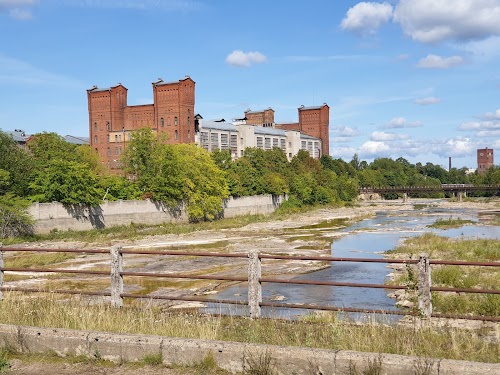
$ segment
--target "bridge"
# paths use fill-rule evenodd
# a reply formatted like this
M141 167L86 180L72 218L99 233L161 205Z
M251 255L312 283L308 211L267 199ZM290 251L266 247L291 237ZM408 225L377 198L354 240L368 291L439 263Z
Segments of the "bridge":
M408 194L415 193L442 192L456 194L461 202L462 197L468 193L475 192L491 192L496 194L500 194L500 185L484 185L462 184L440 184L442 185L428 186L397 186L375 187L362 187L358 193L367 195L374 194L379 194L396 193L403 194L403 200L406 201L408 197Z

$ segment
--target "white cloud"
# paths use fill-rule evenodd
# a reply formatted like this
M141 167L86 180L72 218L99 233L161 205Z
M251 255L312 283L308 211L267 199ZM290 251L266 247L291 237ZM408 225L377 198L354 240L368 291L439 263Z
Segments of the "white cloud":
M461 124L458 129L461 130L465 131L484 130L493 130L500 129L500 121L497 121L494 120L490 121L480 121L466 122Z
M353 137L359 135L359 131L357 129L346 126L337 126L332 128L332 133L338 137Z
M419 105L429 105L436 104L441 102L441 99L436 97L434 97L430 96L432 97L419 98L415 100L415 103Z
M417 67L422 68L427 68L446 69L463 63L463 58L459 56L442 57L437 55L430 54L423 58L417 63Z
M393 20L401 25L403 32L414 40L425 43L434 43L449 40L466 41L483 39L493 35L500 35L500 0L455 0L451 1L443 0L401 0L395 8Z
M391 119L387 125L386 124L385 128L393 129L400 128L413 128L422 126L422 123L419 121L409 122L403 117L394 117L396 118Z
M409 136L404 134L399 134L384 132L376 131L371 134L370 139L371 141L382 142L387 141L391 141L407 139L409 138Z
M500 56L500 36L493 36L486 39L477 41L472 41L465 43L460 44L455 47L472 54L477 58L483 60L489 60L494 58Z
M476 135L478 137L483 137L481 138L488 137L492 137L497 138L495 137L500 137L500 125L498 130L482 130L477 132Z
M358 149L357 151L356 148L350 147L336 147L332 149L330 153L332 157L336 158L340 158L349 159L356 153L358 153Z
M0 13L7 13L11 17L20 20L28 20L32 18L31 7L37 4L39 0L0 0Z
M258 64L263 63L267 61L267 57L261 53L257 51L249 52L244 52L240 50L235 50L227 56L226 61L229 65L240 67L249 67L254 64Z
M330 139L332 143L347 143L352 141L352 138L350 137L334 137Z
M368 141L361 145L359 152L361 157L365 157L386 156L390 154L390 146L383 142L377 141Z
M385 2L384 3L370 2L361 2L350 8L341 23L341 28L348 31L363 35L371 34L375 33L380 26L390 20L393 9L391 5Z
M498 109L494 112L489 112L484 115L484 118L489 119L499 119L500 121L500 109Z

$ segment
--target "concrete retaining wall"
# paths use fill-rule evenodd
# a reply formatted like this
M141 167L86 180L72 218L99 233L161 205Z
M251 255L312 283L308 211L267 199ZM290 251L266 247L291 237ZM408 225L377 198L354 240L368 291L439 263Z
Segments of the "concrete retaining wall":
M149 200L133 200L131 201L122 201L106 202L98 206L90 208L76 208L72 206L66 207L58 202L48 203L35 203L30 207L29 212L35 220L35 231L39 233L46 233L54 229L61 230L87 230L95 228L102 228L120 225L128 225L132 223L145 224L161 224L167 222L188 222L187 213L182 207L176 210L170 210L165 206ZM265 214L273 212L287 198L283 196L262 195L238 198L230 198L224 201L223 217L231 217L249 214Z
M165 365L191 365L199 362L208 355L213 355L218 366L234 374L243 371L243 367L266 357L270 358L278 374L283 375L295 374L299 375L320 374L325 375L350 374L353 366L361 373L372 364L380 361L383 375L423 373L435 375L458 374L484 375L500 373L500 364L482 363L452 360L424 359L408 356L305 348L250 344L230 342L184 339L147 335L117 334L98 332L5 325L0 325L0 346L9 347L21 352L32 353L55 352L61 356L72 355L82 355L106 359L117 362L132 361L139 361L147 355L161 354ZM428 372L415 372L425 368Z

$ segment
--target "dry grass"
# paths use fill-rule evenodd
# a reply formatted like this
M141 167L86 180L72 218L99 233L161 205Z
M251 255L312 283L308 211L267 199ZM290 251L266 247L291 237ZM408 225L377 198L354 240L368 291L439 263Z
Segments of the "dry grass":
M222 317L166 312L152 306L129 307L114 309L107 304L97 304L88 300L81 300L77 297L61 300L50 294L35 298L13 293L5 293L5 299L0 304L0 323L10 324L90 330L124 333L152 334L164 336L257 343L265 344L350 350L408 355L423 357L445 358L487 362L500 362L500 349L498 345L486 342L472 332L448 328L440 330L428 328L411 328L375 324L357 325L339 321L334 318L309 319L304 321L291 321L275 319L252 320L235 316Z

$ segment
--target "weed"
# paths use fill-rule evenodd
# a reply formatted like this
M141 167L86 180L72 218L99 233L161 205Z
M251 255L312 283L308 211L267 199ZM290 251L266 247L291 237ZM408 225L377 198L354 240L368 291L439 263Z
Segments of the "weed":
M159 353L155 354L149 354L143 357L145 358L142 359L142 363L146 365L153 366L159 366L163 364L163 357L162 353Z
M451 217L447 219L438 219L437 221L430 225L428 225L428 227L433 228L443 229L454 228L458 228L465 225L472 224L477 224L477 223L471 220L464 220L459 218L455 219Z
M10 363L8 359L8 353L4 349L0 349L0 373L2 373L8 371L10 367Z
M243 375L272 375L276 374L276 361L272 356L270 350L265 350L265 351L253 353L249 353L245 352L243 358Z
M431 358L422 358L420 357L414 362L413 367L413 374L416 375L430 375L432 374L432 370L435 362L435 359Z
M360 371L357 369L355 364L351 361L349 363L349 375L381 375L382 373L382 359L380 354L377 358L373 359L373 361L370 359L367 360L367 365L364 370Z

